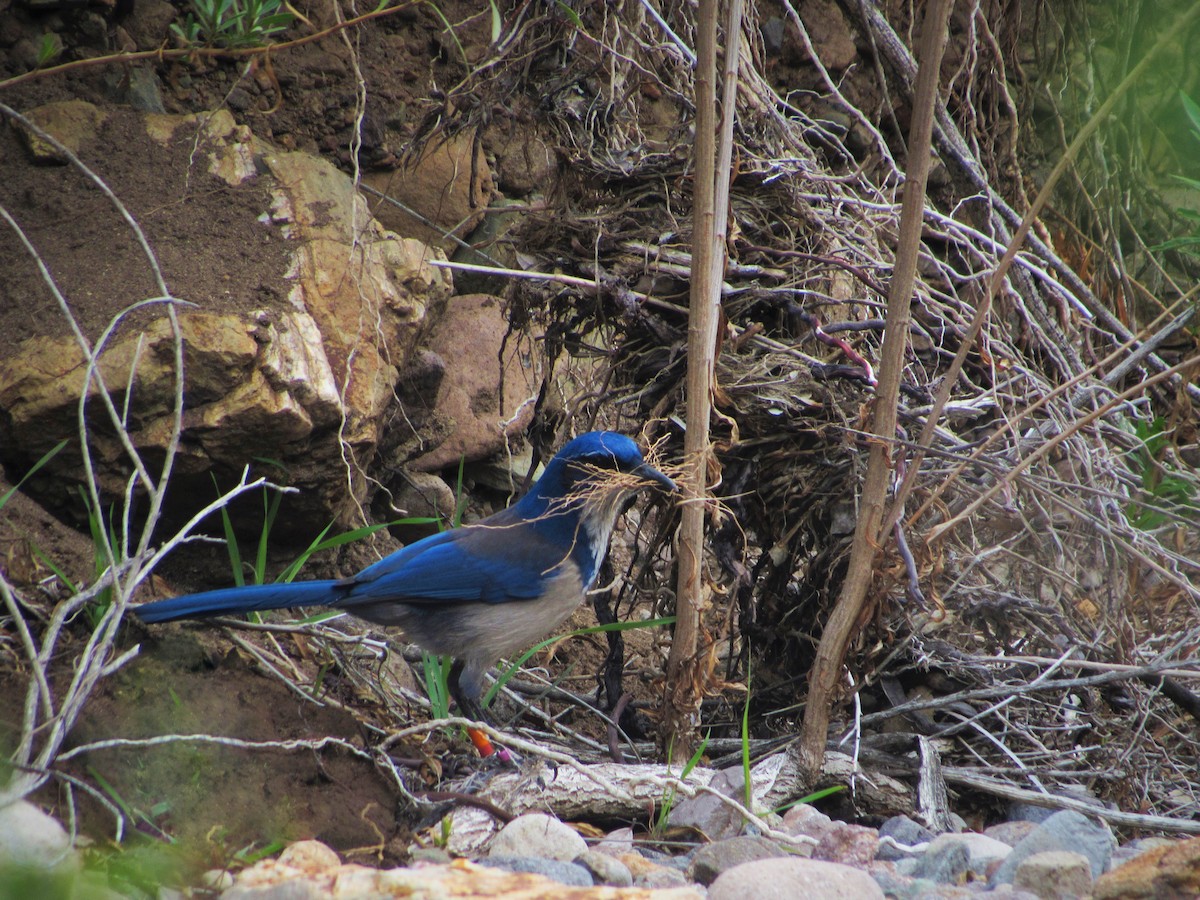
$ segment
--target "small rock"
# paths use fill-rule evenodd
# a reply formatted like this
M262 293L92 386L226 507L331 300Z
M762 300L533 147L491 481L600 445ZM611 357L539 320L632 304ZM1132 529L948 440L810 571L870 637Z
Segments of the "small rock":
M449 864L452 860L451 854L446 850L440 847L427 846L427 847L414 846L409 849L409 864L420 863L425 863L439 865Z
M969 852L965 844L959 841L950 840L937 844L933 842L923 855L915 860L915 864L909 874L916 879L925 879L944 884L957 884L962 882L969 868Z
M931 831L907 816L899 815L886 820L879 828L880 843L876 855L879 860L894 860L912 857L923 852L925 848L914 849L933 840L934 835ZM910 850L904 848L915 848Z
M211 891L223 892L228 890L234 886L234 877L232 873L224 869L210 869L201 874L200 881L203 887Z
M1025 859L1038 853L1055 850L1066 850L1081 853L1088 858L1093 878L1097 877L1105 871L1111 858L1114 841L1111 831L1106 824L1096 822L1075 811L1065 810L1056 813L1039 825L1014 847L1011 853L1001 864L988 882L993 886L1000 883L1012 882L1018 867Z
M103 17L93 12L89 12L75 17L74 25L81 35L86 38L88 42L96 45L106 51L110 51L111 47L108 41L109 31L107 23Z
M250 108L254 102L253 98L247 90L239 86L230 90L225 100L231 108L238 111L244 111Z
M1013 881L1013 888L1028 890L1043 900L1073 900L1090 894L1093 881L1089 858L1080 853L1059 850L1038 853L1024 859L1017 868Z
M709 792L698 792L695 796L681 799L671 810L668 821L671 827L694 828L714 842L740 835L744 821L733 809ZM744 799L744 775L740 768L732 767L719 771L708 786L728 797Z
M492 868L497 868L516 873L525 873L541 875L567 886L580 887L592 887L594 883L591 873L584 867L571 862L551 858L531 856L499 856L491 853L487 858L480 860L480 864Z
M29 71L37 68L40 56L40 48L39 43L28 37L24 37L16 42L9 51L9 57L16 71Z
M490 295L457 295L450 299L442 316L430 332L427 342L429 349L452 364L446 368L433 401L433 416L449 426L449 434L441 444L411 462L409 470L434 472L459 463L464 457L469 463L505 452L509 439L521 434L533 418L533 404L527 401L538 394L536 371L526 365L521 341L511 331L500 299Z
M1191 897L1200 896L1200 837L1184 841L1174 841L1167 845L1152 848L1096 880L1093 887L1093 897L1098 900L1154 900L1158 898Z
M888 860L876 860L866 869L888 898L907 898L910 894L911 886L914 880L898 872L895 862Z
M928 852L948 843L958 843L964 846L968 853L968 869L981 876L987 873L989 867L1006 858L1012 851L1011 846L995 839L973 832L965 832L956 834L945 834L937 836L929 845Z
M780 827L781 831L794 836L810 837L819 842L833 825L832 821L829 817L813 807L806 804L801 804L789 810L785 815Z
M967 900L971 897L975 896L975 892L967 888L938 883L927 879L914 879L892 872L880 872L872 868L872 876L890 900Z
M764 44L770 54L777 54L782 50L786 26L784 20L778 16L772 16L762 21L761 31L764 40Z
M874 880L864 871L836 863L800 858L791 857L760 860L744 863L725 872L709 887L708 900L758 900L765 897L804 897L825 900L883 900L884 894Z
M831 827L821 838L812 855L816 859L856 866L864 867L875 858L879 847L879 833L873 828L841 822L834 822Z
M1136 839L1119 847L1114 851L1110 864L1110 869L1115 869L1136 858L1152 850L1173 847L1179 844L1177 840L1159 837L1151 837Z
M636 853L627 853L617 858L628 867L631 873L635 887L655 889L679 887L691 884L684 874L676 869L655 863Z
M133 68L129 73L127 89L123 98L132 108L143 112L161 114L165 113L161 90L161 84L155 71L148 67Z
M517 817L502 828L491 841L488 852L489 857L512 857L525 856L540 857L568 862L587 852L588 848L582 837L568 826L556 819L544 814L531 813Z
M23 38L27 36L25 29L15 16L8 15L4 16L0 16L0 47L9 47Z
M431 518L443 521L452 521L456 508L456 500L454 492L445 481L435 473L415 472L405 472L404 480L398 489L394 489L393 505L406 518ZM399 535L413 541L428 531L415 531L411 535L405 534Z
M634 832L630 826L612 831L592 848L594 851L613 856L617 856L634 851Z
M461 236L468 234L479 224L495 190L494 177L481 147L476 147L473 133L464 132L448 140L430 140L416 159L407 161L403 167L394 171L363 172L362 183L393 198L434 224L433 228L391 204L372 199L372 212L388 230L440 246L451 246L453 242L443 237L443 230Z
M279 863L292 866L308 872L320 872L337 867L342 863L336 852L322 842L314 840L305 840L292 843L281 852L278 859Z
M26 112L26 118L41 130L47 133L73 153L78 153L84 144L93 140L107 116L99 107L82 100L70 100L49 103ZM38 164L65 164L69 160L59 149L22 125L17 124L18 132L31 158Z
M76 869L78 861L73 851L69 836L57 820L26 801L19 801L0 809L0 863L20 867Z
M1039 824L1060 811L1053 806L1041 806L1023 802L1012 802L1009 806L1009 819L1015 821L1029 821ZM1061 796L1091 803L1099 803L1097 797L1085 787L1078 785L1065 785L1055 789L1052 793L1056 796Z
M610 854L592 849L574 859L575 864L582 866L590 873L595 884L619 887L628 887L633 885L633 879L632 874L627 866Z
M689 879L706 886L710 885L724 872L738 865L752 861L789 855L782 848L767 839L754 836L740 836L705 845L698 850L687 869L686 874Z
M1015 846L1036 828L1038 824L1027 821L1008 821L986 828L983 833L986 836L1002 842L1011 847Z
M130 35L136 42L138 48L146 50L157 48L168 36L171 23L176 19L178 12L167 0L138 0L135 15L126 21L125 25Z

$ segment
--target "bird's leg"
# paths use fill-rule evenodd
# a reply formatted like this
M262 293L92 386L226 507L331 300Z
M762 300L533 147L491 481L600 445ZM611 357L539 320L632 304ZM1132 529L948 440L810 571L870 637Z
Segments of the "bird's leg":
M462 660L454 659L448 678L450 690L457 704L460 716L491 725L492 721L478 700L482 691L481 675L472 669L464 671L465 666ZM484 732L473 728L467 728L468 735L481 757L487 759L494 756L502 762L509 764L516 763L513 754L502 746L496 746Z
M491 720L483 709L479 701L480 688L472 674L468 672L464 684L464 662L459 659L455 659L451 667L448 679L450 691L458 706L460 715L475 721L491 724Z

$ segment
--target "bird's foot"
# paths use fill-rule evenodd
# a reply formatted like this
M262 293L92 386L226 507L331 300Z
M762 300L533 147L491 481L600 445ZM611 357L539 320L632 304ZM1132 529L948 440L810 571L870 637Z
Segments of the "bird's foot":
M498 764L516 768L520 766L521 760L520 756L500 745L493 743L487 734L477 729L467 728L468 735L480 756L483 760L493 764Z

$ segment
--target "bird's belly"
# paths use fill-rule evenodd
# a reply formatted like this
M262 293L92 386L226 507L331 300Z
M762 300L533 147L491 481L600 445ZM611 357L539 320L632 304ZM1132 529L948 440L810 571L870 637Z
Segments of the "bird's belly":
M465 603L408 605L396 604L389 624L400 625L409 640L434 653L445 654L490 665L498 659L518 653L549 634L568 618L584 598L584 588L576 567L568 563L558 574L547 579L547 588L539 598L492 603Z

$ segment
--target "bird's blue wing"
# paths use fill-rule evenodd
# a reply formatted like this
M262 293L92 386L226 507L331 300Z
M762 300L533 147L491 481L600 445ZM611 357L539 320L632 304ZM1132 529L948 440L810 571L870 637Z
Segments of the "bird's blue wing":
M352 579L349 592L336 603L338 607L344 608L390 601L412 604L470 602L501 603L508 601L534 599L542 595L546 581L569 555L536 530L504 517L491 519L488 524L447 531L415 543L365 569Z

